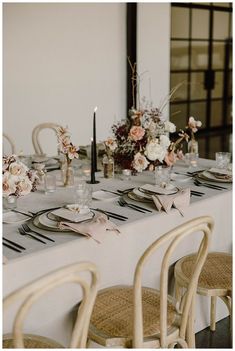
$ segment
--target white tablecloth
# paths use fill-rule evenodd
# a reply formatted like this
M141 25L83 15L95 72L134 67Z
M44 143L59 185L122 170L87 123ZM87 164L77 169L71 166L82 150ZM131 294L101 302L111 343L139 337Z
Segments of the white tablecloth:
M55 243L49 242L45 245L25 237L20 236L17 230L17 225L11 224L4 224L3 229L4 236L21 244L26 248L25 253L18 254L4 247L4 256L8 257L8 262L3 265L3 295L5 296L19 287L53 270L68 264L79 261L91 261L97 264L101 274L100 289L111 285L124 284L132 284L134 271L138 259L149 245L160 236L172 228L193 218L203 215L211 215L215 221L215 226L210 251L232 252L232 197L231 184L225 184L226 190L220 191L203 187L193 186L193 182L190 178L186 181L177 184L182 187L188 187L206 194L202 197L191 197L191 204L185 211L185 217L181 216L177 210L173 209L169 214L157 212L152 205L140 203L140 205L153 209L153 213L142 214L127 208L119 207L116 200L106 202L94 200L92 206L97 207L125 215L129 218L125 223L112 219L120 228L121 232L119 236L111 232L102 233L97 239L101 241L100 245L76 234L54 233L42 232L54 239ZM65 345L69 337L71 326L71 306L75 307L81 293L73 287L69 286L49 294L35 307L26 323L26 332L35 333L53 338ZM61 187L54 194L46 195L41 192L33 193L21 199L18 207L22 210L37 210L73 202L74 196L74 189L65 189ZM128 181L124 181L120 179L104 179L100 176L100 183L92 186L94 191L103 188L115 190L148 183L154 183L153 174L144 172ZM142 285L154 287L159 287L159 276L162 251L158 251L146 268ZM205 297L199 297L197 301L197 314L195 330L199 331L209 325L209 300ZM198 239L193 237L181 245L172 259L172 264L179 258L196 250ZM13 307L4 316L4 333L10 332L14 311ZM218 301L217 321L227 315L226 307ZM200 160L200 167L204 168L213 165L213 161ZM179 164L178 170L184 172L188 170Z

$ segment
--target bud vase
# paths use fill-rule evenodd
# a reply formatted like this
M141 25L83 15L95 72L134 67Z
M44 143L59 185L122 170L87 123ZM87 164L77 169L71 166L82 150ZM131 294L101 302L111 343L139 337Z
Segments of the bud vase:
M71 165L67 163L65 163L61 169L62 175L62 181L65 187L72 186L74 185L74 171Z
M113 157L105 155L104 154L103 162L103 166L104 178L113 178L114 176L114 161Z

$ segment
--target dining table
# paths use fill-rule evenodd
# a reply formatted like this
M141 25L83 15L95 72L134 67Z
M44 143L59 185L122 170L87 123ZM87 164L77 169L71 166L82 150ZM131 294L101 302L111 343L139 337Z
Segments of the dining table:
M153 202L137 202L125 196L126 201L149 210L141 212L125 206L120 206L118 202L123 195L118 195L118 190L141 187L145 184L154 185L154 172L145 171L126 179L119 175L109 179L104 178L102 172L96 172L96 178L100 182L92 185L93 194L102 189L109 191L110 197L98 199L92 199L91 207L118 214L127 218L126 220L112 218L108 219L117 226L120 232L108 231L99 232L95 237L100 243L73 232L66 232L50 231L38 228L33 229L49 237L54 241L45 240L46 244L19 234L19 222L5 223L3 218L3 236L8 239L23 246L25 250L15 251L3 245L3 297L32 281L61 267L75 262L90 261L96 264L100 273L99 290L112 285L132 285L135 268L139 258L147 247L165 233L179 225L196 217L210 215L214 220L215 224L210 245L209 251L232 252L232 183L217 183L223 189L217 189L200 185L195 185L194 179L187 172L207 169L215 166L215 161L199 158L197 167L190 168L182 161L178 161L173 167L173 173L186 176L181 178L176 176L172 183L180 189L189 188L193 191L202 192L202 196L191 195L189 206L184 209L182 214L174 207L167 213L163 211L158 211ZM52 292L48 292L32 309L25 323L24 332L41 335L52 338L64 345L68 342L74 319L74 313L81 297L81 292L76 286L63 286ZM76 183L79 179L75 177L75 187L65 187L58 185L56 191L46 195L42 187L37 191L18 199L17 210L28 214L45 209L55 208L74 203L74 198ZM143 286L159 288L159 281L162 255L165 247L161 247L147 263L142 282ZM176 261L180 258L197 250L199 242L198 235L193 236L181 243L172 257L169 278L169 292L173 293L174 287L173 269ZM202 296L196 296L196 310L195 333L210 325L210 302L208 297ZM3 312L3 333L8 333L12 331L12 324L17 306L13 305ZM218 321L227 316L228 312L224 303L218 299L216 317ZM32 218L25 216L26 223L32 228ZM59 178L59 170L53 173Z

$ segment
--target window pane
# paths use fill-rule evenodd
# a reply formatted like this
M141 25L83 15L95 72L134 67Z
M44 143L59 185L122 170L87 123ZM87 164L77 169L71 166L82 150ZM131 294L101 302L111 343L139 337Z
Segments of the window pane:
M202 158L207 158L206 151L206 145L207 139L205 138L199 137L201 138L197 138L197 135L196 137L199 145L199 156Z
M208 64L208 43L206 42L202 42L194 41L196 42L192 42L192 49L191 64L191 68L194 69L206 69Z
M213 46L213 54L212 61L213 69L219 69L224 68L224 56L225 50L224 43L214 43Z
M209 141L209 147L210 153L209 157L212 159L215 159L215 153L220 151L224 151L222 150L223 146L222 139L224 137L220 136L210 136Z
M187 114L187 104L171 104L170 109L170 121L174 123L176 125L177 129L177 131L180 129L184 129L187 124L188 117Z
M188 74L186 73L172 73L171 76L171 90L179 84L182 83L181 85L176 91L173 97L174 101L181 100L187 100L187 90Z
M196 120L200 120L202 123L202 128L205 128L206 126L206 103L204 102L195 102L190 104L190 116L193 116Z
M225 12L214 11L213 31L213 38L216 39L227 39L229 36L229 13Z
M222 98L223 94L223 72L215 72L215 85L213 90L212 91L212 98Z
M221 126L222 124L222 101L212 101L211 104L211 126Z
M207 92L204 88L204 73L193 73L192 71L191 76L191 82L190 86L191 90L190 97L191 100L200 99L206 99L207 93Z
M173 70L177 70L188 69L189 62L188 55L188 42L182 41L172 41L171 44L171 69Z
M208 39L209 37L209 11L207 10L193 9L192 12L192 38L199 39Z
M171 36L175 38L188 38L189 34L189 9L173 7L171 7Z

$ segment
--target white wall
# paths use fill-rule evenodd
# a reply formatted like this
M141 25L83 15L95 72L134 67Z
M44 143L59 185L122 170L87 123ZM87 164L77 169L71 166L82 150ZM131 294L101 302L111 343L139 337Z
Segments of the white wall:
M98 105L97 118L97 139L102 140L110 134L110 128L115 118L120 119L125 117L126 103L126 3L4 3L3 9L3 130L15 140L17 151L23 150L25 154L32 153L31 132L35 125L44 122L55 122L68 126L72 134L72 141L79 145L90 143L91 132L93 108ZM149 98L149 77L151 77L152 93L152 100L157 105L169 93L169 43L170 5L166 3L154 3L150 4L138 3L138 61L139 73L148 70L141 85L142 94ZM55 139L51 131L46 131L43 136L46 150L53 154L56 150Z
M89 143L92 135L92 118L94 107L98 105L97 118L97 139L103 140L109 134L115 115L120 118L124 118L126 101L125 80L126 63L125 26L126 19L125 4L115 3L104 4L100 3L91 4L77 3L24 3L12 4L8 3L3 5L3 61L4 83L3 108L3 130L15 140L18 150L22 149L26 153L32 152L31 133L34 126L40 123L49 121L69 126L72 136L72 141L79 145ZM45 136L46 149L52 148L52 132L48 132Z
M144 73L142 76L142 81L140 86L141 96L145 96L147 100L152 100L154 106L160 106L161 102L168 96L170 87L170 3L138 3L138 40L137 44L138 58L138 68L139 74ZM168 119L169 106L167 105L163 112Z

